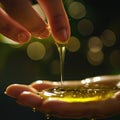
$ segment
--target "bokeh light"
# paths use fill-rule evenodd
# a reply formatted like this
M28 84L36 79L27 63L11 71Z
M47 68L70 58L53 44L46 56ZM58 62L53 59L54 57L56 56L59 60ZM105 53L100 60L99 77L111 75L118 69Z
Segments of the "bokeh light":
M77 37L73 36L71 36L68 43L66 47L68 51L73 52L77 52L80 48L80 41Z
M102 40L104 45L108 47L110 47L114 45L116 41L116 37L115 33L111 30L109 29L105 29L102 34L101 37Z
M92 37L89 39L88 46L90 50L90 51L94 52L98 52L102 49L103 45L102 42L99 37L95 36L93 37Z
M84 17L85 17L85 16L87 12L85 7L81 2L73 1L75 2L71 2L68 7L68 12L71 17L75 19L80 19Z
M42 43L35 41L37 42L33 42L28 45L27 50L27 55L28 55L30 59L35 60L39 60L43 59L46 53L46 49L44 45Z
M110 62L112 66L116 68L120 68L120 50L116 50L112 51L112 53L110 55Z
M87 36L93 33L94 29L94 25L93 25L92 21L91 21L88 19L83 19L79 21L77 27L78 27L78 31L81 35L86 36Z
M89 50L87 56L87 58L89 62L91 65L95 65L96 66L101 64L104 58L104 53L102 51L94 52L93 52Z

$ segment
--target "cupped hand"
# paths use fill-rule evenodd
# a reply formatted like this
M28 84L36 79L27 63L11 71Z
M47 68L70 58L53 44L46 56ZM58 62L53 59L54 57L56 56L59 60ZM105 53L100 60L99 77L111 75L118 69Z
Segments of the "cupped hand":
M30 1L31 0L0 0L0 33L13 40L20 43L24 43L30 39L31 33L34 37L41 38L46 38L50 35L50 31L52 33L53 37L57 42L61 43L65 43L68 41L70 34L70 28L68 18L66 14L62 0L37 0L39 4L46 16L47 20L47 22L45 22L39 14L34 10Z
M35 108L42 112L51 114L51 115L59 117L68 118L79 118L86 117L91 118L91 117L95 118L99 118L108 117L113 115L120 114L120 92L118 91L112 96L109 98L105 100L100 100L84 102L67 102L55 99L43 99L40 95L36 94L43 90L51 88L58 86L60 86L60 82L41 81L39 80L34 82L29 85L19 84L13 84L7 87L6 92L7 95L16 99L19 104L22 105L32 108ZM82 80L80 81L76 80L72 81L64 81L64 86L74 86L78 85L82 86L86 84L97 84L101 85L116 86L116 84L119 89L120 85L120 75L110 75L108 76L100 76Z

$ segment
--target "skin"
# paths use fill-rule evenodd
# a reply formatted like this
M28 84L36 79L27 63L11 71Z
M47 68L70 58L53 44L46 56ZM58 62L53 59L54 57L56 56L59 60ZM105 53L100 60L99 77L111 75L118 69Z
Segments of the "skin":
M103 118L118 114L120 114L120 92L118 91L110 98L105 100L93 101L86 102L84 103L80 102L76 103L71 103L58 100L50 99L44 99L39 95L37 93L45 89L51 88L56 86L60 86L60 84L59 82L41 81L35 81L29 85L21 84L15 84L9 85L6 89L6 95L7 95L15 99L16 99L17 103L21 105L26 106L31 108L35 108L40 111L45 113L49 113L53 115L54 116L65 118L81 118L85 117L89 118L93 117L94 118ZM110 86L115 85L120 82L120 75L116 75L112 76L101 76L99 77L100 79L96 81L95 82L95 77L91 78L90 79L89 84L93 85L97 83L97 84L106 85ZM87 83L87 80L85 84L85 80L79 81L75 80L76 81L64 81L64 86L74 86L78 85L82 86Z
M67 16L63 6L62 0L38 0L39 5L40 5L44 12L47 18L48 22L49 23L44 22L41 17L36 13L32 7L32 5L29 0L0 0L0 4L1 2L2 6L0 9L0 33L13 40L20 43L24 43L28 41L32 34L34 37L41 38L47 38L51 32L55 41L61 44L63 44L67 42L69 38L70 34L70 28ZM58 86L61 84L58 82L40 81L36 81L36 82L29 84L31 85L17 84L13 84L7 87L5 94L17 100L17 102L21 105L26 106L31 108L35 107L37 109L42 112L49 113L53 115L58 117L77 118L88 117L101 118L109 116L116 114L120 114L120 92L115 93L112 97L104 101L95 101L83 103L79 102L80 103L70 103L58 100L48 99L44 99L39 96L41 95L37 95L37 93L45 89L47 89L53 87ZM120 76L112 77L112 80L110 76L105 77L101 77L100 84L112 84L116 81L120 81ZM64 85L75 85L79 84L79 81L72 81L74 82L67 81L69 82L64 82ZM91 79L90 84L94 84L94 83Z
M70 27L67 15L66 14L62 1L63 0L37 0L38 3L43 10L46 16L47 20L47 22L44 21L41 17L32 7L30 0L0 0L1 5L0 10L0 33L13 40L20 43L24 43L30 40L31 35L38 38L48 38L51 33L56 42L63 44L67 42L69 38L70 34Z

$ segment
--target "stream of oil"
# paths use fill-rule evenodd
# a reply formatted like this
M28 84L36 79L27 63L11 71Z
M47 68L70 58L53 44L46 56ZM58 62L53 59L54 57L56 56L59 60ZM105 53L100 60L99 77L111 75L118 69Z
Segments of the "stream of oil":
M63 77L64 63L65 57L66 47L63 43L63 45L61 44L57 44L57 48L59 53L60 65L60 75L61 87L63 87Z
M66 50L66 46L63 44L64 45L60 44L56 44L59 54L59 59L60 63L59 68L60 66L60 77L61 85L61 89L64 85L63 84L63 76L64 66L65 54ZM50 116L52 116L50 114L46 114L46 120L50 120Z
M64 44L58 44L56 43L57 48L58 50L60 63L59 68L60 66L60 75L61 87L60 88L64 87L63 86L63 77L64 63L65 55L66 49L66 45ZM46 113L48 114L45 114L46 120L50 120L50 114ZM45 95L43 96L44 92L43 92L39 95L43 95L41 96L44 97L45 99L46 96ZM34 113L36 110L35 108L32 109Z

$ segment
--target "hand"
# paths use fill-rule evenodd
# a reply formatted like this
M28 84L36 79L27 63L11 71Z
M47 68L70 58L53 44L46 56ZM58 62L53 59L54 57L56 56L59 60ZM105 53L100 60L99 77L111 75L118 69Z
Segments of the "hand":
M35 108L42 112L49 113L52 115L59 117L75 118L90 117L98 118L111 116L116 114L120 114L120 93L119 91L114 94L111 98L109 98L106 100L90 101L82 103L82 102L75 103L71 103L63 101L52 99L44 99L38 95L36 94L39 92L45 89L51 88L56 86L60 86L60 84L59 82L41 81L37 81L30 84L31 85L13 84L7 87L6 92L7 95L16 99L17 99L17 102L21 105L27 106L33 108ZM106 85L110 86L119 85L118 87L120 87L120 75L111 76L113 75L109 76L105 76L95 77L89 79L89 84L99 84ZM80 81L66 81L64 82L64 86L72 86L81 85L81 86L88 83L87 79Z
M43 10L47 18L48 23L43 20L39 15L32 7L30 0L0 0L0 33L13 40L20 43L23 43L29 40L31 33L34 37L41 38L46 38L50 35L50 31L52 32L53 37L56 41L60 43L66 43L70 35L70 28L67 15L66 14L62 1L63 0L37 0L39 4Z

